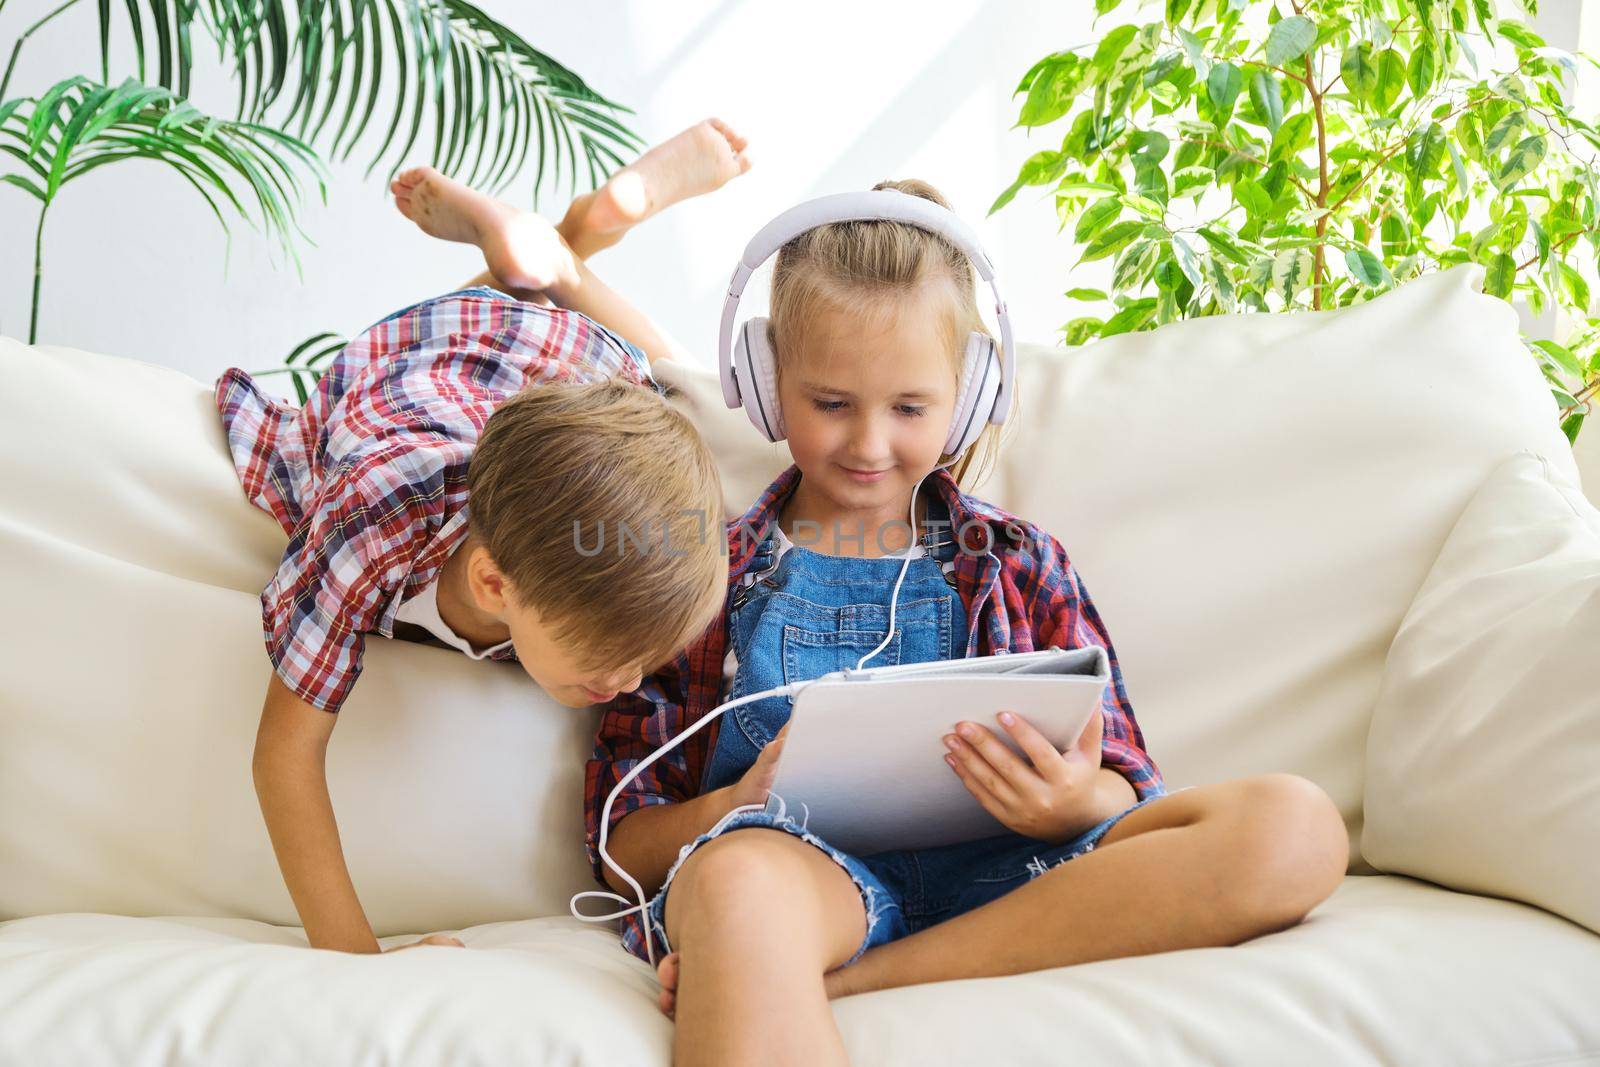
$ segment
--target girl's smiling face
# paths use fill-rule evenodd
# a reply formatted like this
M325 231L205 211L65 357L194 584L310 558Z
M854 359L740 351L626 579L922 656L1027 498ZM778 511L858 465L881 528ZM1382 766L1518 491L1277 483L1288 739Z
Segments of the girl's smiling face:
M781 357L778 389L790 450L808 488L840 513L862 512L869 521L882 514L905 513L915 483L938 464L951 425L957 380L948 327L950 293L937 283L904 295L891 295L865 313L828 304L814 308L796 350Z

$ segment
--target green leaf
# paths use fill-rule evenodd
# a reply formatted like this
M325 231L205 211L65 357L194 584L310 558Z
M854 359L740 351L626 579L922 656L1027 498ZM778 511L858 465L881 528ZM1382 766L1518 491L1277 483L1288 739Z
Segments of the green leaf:
M1161 248L1154 240L1142 239L1128 246L1118 258L1112 273L1112 291L1140 288L1145 276L1161 255Z
M1516 265L1511 255L1502 252L1491 258L1486 264L1486 275L1484 285L1484 293L1509 300L1514 285L1516 274Z
M1074 55L1069 52L1057 52L1046 56L1038 61L1025 73L1013 95L1019 95L1029 91L1033 81L1047 66L1060 61L1064 57Z
M1413 52L1408 66L1407 77L1413 96L1419 99L1423 98L1431 87L1435 76L1437 60L1434 49L1431 44L1425 42Z
M1268 157L1272 161L1292 159L1311 144L1314 133L1314 117L1310 114L1302 112L1291 116L1285 120L1273 136Z
M1184 58L1183 52L1179 50L1170 50L1158 57L1145 71L1141 79L1143 86L1148 89L1166 80L1182 62Z
M1205 281L1199 255L1182 234L1174 233L1171 242L1174 257L1180 269L1194 286L1198 287Z
M1170 141L1164 134L1156 130L1139 130L1129 136L1126 143L1130 154L1136 166L1151 167L1159 165L1166 156L1170 147Z
M1001 194L990 208L988 214L992 215L1011 201L1019 190L1025 186L1040 185L1053 181L1063 173L1068 162L1067 156L1060 152L1046 150L1034 154L1021 166L1017 180Z
M1249 178L1235 183L1233 190L1235 198L1245 209L1248 214L1255 217L1267 217L1272 209L1273 199L1258 183Z
M1233 312L1237 306L1233 283L1226 266L1214 257L1208 257L1204 260L1207 274L1219 303L1226 312Z
M1513 109L1494 124L1484 138L1484 149L1490 153L1495 153L1519 131L1524 128L1525 120L1521 112Z
M1067 347L1075 347L1099 335L1099 331L1104 325L1104 321L1097 317L1087 316L1074 319L1062 328L1063 344Z
M1209 77L1212 61L1205 55L1204 44L1195 34L1184 28L1180 27L1175 31L1198 81L1206 81Z
M1266 60L1269 66L1280 67L1304 55L1313 45L1317 36L1317 27L1311 18L1297 14L1281 20L1272 27L1265 46Z
M1074 288L1067 291L1064 295L1069 299L1084 301L1103 301L1108 299L1107 294L1101 290L1089 288Z
M1074 231L1074 239L1079 243L1085 243L1116 219L1122 210L1120 197L1112 196L1097 201L1084 210L1078 219Z
M1094 261L1112 255L1141 235L1150 224L1138 221L1129 220L1114 224L1098 235L1088 246L1080 258L1079 263Z
M1282 297L1287 305L1292 305L1295 294L1309 283L1314 264L1314 258L1310 250L1302 247L1285 249L1277 254L1272 261L1272 284Z
M1362 285L1372 289L1385 288L1393 285L1394 280L1379 258L1365 247L1345 250L1345 262L1352 276Z
M1232 236L1213 226L1203 225L1197 230L1206 241L1209 249L1214 255L1220 255L1242 266L1248 266L1252 259L1240 246Z
M1470 194L1471 182L1464 161L1454 142L1446 138L1446 145L1450 157L1457 195L1464 198Z
M1567 262L1559 262L1561 277L1571 306L1586 312L1590 305L1590 289L1588 283L1577 269ZM1581 369L1578 373L1582 377Z
M1369 42L1361 41L1345 49L1341 64L1341 72L1344 82L1351 93L1361 99L1366 100L1371 98L1378 82L1378 68L1374 58L1372 46Z
M1237 98L1243 87L1243 76L1239 68L1228 62L1217 62L1212 68L1207 81L1208 96L1215 108L1222 114L1230 113Z
M1561 430L1570 442L1574 444L1583 424L1586 415L1585 411L1580 410L1567 418L1561 423Z
M1069 111L1084 83L1087 72L1084 62L1072 53L1062 53L1056 61L1047 63L1032 80L1027 97L1021 108L1017 125L1023 127L1036 127L1056 121Z
M1531 135L1518 143L1496 175L1495 180L1498 187L1503 190L1527 177L1539 164L1546 154L1547 144L1541 135Z
M1270 132L1275 134L1283 121L1283 102L1281 85L1277 77L1265 71L1256 70L1251 77L1249 89L1252 102L1257 112Z
M1388 113L1393 107L1407 83L1407 71L1405 63L1393 48L1381 51L1378 61L1378 80L1373 92L1372 101L1378 113Z
M1447 151L1445 134L1438 123L1431 122L1426 126L1416 130L1408 137L1405 155L1408 169L1415 179L1424 180L1436 177Z
M1105 337L1138 330L1147 323L1156 313L1157 299L1148 297L1135 300L1119 311L1108 320L1100 331L1100 336Z
M1101 40L1089 64L1097 72L1104 76L1109 76L1129 44L1133 41L1137 33L1137 27L1130 24L1124 24L1111 29Z
M1563 370L1569 373L1581 382L1584 378L1585 368L1575 355L1567 348L1551 340L1541 339L1532 342L1534 346L1544 353Z

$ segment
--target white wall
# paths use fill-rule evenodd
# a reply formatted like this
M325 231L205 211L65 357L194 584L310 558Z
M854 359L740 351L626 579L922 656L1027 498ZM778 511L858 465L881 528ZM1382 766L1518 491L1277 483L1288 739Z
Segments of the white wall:
M936 183L979 231L997 261L1020 338L1047 341L1076 310L1060 294L1073 285L1105 286L1105 262L1074 272L1049 201L1030 189L991 220L982 215L1025 157L1062 135L1012 130L1014 84L1037 57L1093 38L1086 0L920 0L916 4L830 0L783 5L746 0L615 0L602 4L543 5L542 16L511 0L485 0L485 9L576 70L602 92L635 108L640 135L654 142L707 115L721 115L750 137L757 167L720 193L676 208L594 261L596 271L655 317L693 352L711 360L726 277L749 235L777 211L812 195L867 186L884 177L919 176ZM304 250L302 279L260 235L238 225L231 247L195 192L163 167L135 161L104 168L67 188L48 219L40 339L167 364L208 380L229 365L274 367L295 343L322 329L353 333L396 307L450 287L479 270L473 250L427 239L395 212L379 176L363 182L359 165L336 167L327 205L306 210L303 224L318 246ZM97 69L93 5L81 4L30 40L13 77L12 93L37 92L61 76ZM27 336L35 202L0 184L0 333ZM1600 0L1544 0L1537 26L1555 45L1600 53ZM53 3L11 0L0 17L0 51ZM200 60L196 101L225 110L232 85ZM1585 434L1590 486L1600 486L1600 427ZM539 209L559 216L566 199L549 193ZM508 194L521 206L532 206L528 181Z
M745 0L543 6L543 17L507 0L487 0L485 8L580 73L602 92L637 109L636 130L653 142L707 115L721 115L750 137L756 167L722 192L672 210L594 260L595 270L653 315L692 351L710 361L726 277L748 237L773 214L804 198L913 174L933 181L979 230L1001 270L1020 337L1046 339L1069 317L1067 256L1049 202L1027 194L990 221L982 216L1024 157L1055 138L1008 131L1016 113L1010 91L1034 59L1092 35L1083 5L1031 0L942 0L912 5L821 0L803 5L774 5ZM480 269L470 248L429 240L396 213L378 176L364 183L355 165L336 168L327 206L306 211L303 224L318 246L303 251L303 281L260 235L238 225L231 249L196 193L158 165L135 162L103 168L66 189L47 219L40 340L148 359L209 379L228 366L273 367L296 342L319 330L355 331L408 302L452 286ZM34 92L67 73L97 69L93 7L85 3L31 39L13 78L14 91ZM26 337L35 202L0 184L0 333ZM7 42L48 6L13 0L0 17L0 39ZM196 99L225 109L229 82L213 75L199 79ZM547 192L543 212L559 216L567 196ZM531 179L510 190L519 206L531 206Z

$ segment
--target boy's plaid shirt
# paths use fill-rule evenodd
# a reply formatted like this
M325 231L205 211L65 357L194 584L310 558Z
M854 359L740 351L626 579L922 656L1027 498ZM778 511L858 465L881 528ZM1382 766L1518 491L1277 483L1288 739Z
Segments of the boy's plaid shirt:
M967 657L1048 648L1104 647L1112 674L1103 699L1102 765L1124 775L1140 799L1165 793L1160 773L1145 748L1107 630L1061 544L1040 529L974 497L962 493L949 473L940 469L930 478L949 510L952 531L964 548L955 559L956 588L969 615ZM586 844L596 878L604 884L597 844L603 807L612 789L635 766L721 702L728 616L741 577L801 476L793 466L771 484L745 516L727 526L730 555L728 595L722 616L671 663L647 677L636 692L620 696L605 707L593 758L587 763L585 784ZM645 806L685 801L701 792L701 777L718 735L719 718L649 767L620 794L611 814L609 833L621 818ZM636 913L625 920L624 945L642 954L642 926Z
M430 584L467 531L467 467L484 424L501 401L536 382L591 382L614 377L654 386L643 352L580 314L521 302L482 286L426 301L390 315L339 352L304 408L289 407L263 394L247 373L231 368L217 381L216 399L242 485L249 499L274 517L291 538L277 571L261 595L266 649L280 679L308 704L337 712L360 674L366 632L390 637L399 604ZM509 649L494 658L514 659Z

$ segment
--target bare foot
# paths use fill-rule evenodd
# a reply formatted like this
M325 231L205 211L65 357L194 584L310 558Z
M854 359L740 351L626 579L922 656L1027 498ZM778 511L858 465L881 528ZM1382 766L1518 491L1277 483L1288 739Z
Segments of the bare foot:
M679 201L714 191L750 169L751 162L743 152L749 143L719 119L704 120L646 152L642 157L613 174L602 188L575 200L560 226L561 233L582 257L614 244L630 228Z
M661 987L658 999L658 1004L663 1013L669 1018L674 1018L675 1012L676 990L679 978L679 954L675 952L664 957L658 964L657 977Z
M540 216L521 210L448 178L431 167L423 166L402 171L390 184L398 210L432 237L479 246L491 272L507 288L546 290L558 284L570 284L578 278L572 252L552 226Z

